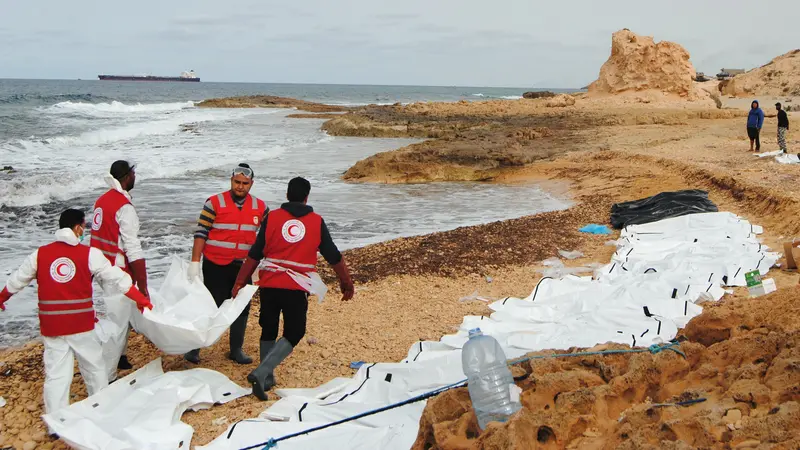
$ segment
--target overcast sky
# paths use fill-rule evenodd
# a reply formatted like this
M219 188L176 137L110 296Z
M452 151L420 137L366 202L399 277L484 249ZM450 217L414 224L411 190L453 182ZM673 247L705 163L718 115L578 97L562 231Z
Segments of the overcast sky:
M140 0L129 2L90 0L3 1L0 17L0 78L30 78L93 79L100 73L176 75L191 68L205 81L222 81L535 87L582 87L596 78L600 65L609 57L611 33L622 28L682 44L690 53L696 69L714 75L723 67L751 68L800 46L800 0L741 1L683 0L566 0L556 1L518 0L281 0Z

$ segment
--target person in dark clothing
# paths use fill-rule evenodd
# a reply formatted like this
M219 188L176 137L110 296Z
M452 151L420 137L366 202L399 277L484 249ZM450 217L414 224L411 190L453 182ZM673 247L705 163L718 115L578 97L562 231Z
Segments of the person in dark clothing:
M354 294L354 286L344 259L333 241L324 220L307 203L311 183L298 176L290 181L287 192L287 202L278 209L270 212L261 225L256 239L240 271L232 292L233 297L250 280L255 270L260 268L258 280L261 307L259 322L262 328L260 343L260 365L247 376L255 394L261 400L267 400L266 391L275 385L274 370L292 351L305 336L309 294L323 295L326 289L316 272L317 252L333 267L339 279L343 301L350 300ZM284 320L283 337L277 340L281 312Z
M783 110L780 102L775 104L777 112L778 125L777 126L777 136L778 144L780 149L783 153L787 153L786 137L789 127L788 117L787 112Z
M259 223L263 223L269 211L265 202L249 194L253 184L254 173L249 165L242 163L233 169L231 176L231 189L207 199L198 220L198 227L195 233L191 261L188 272L189 279L199 281L201 269L203 276L203 282L213 297L218 307L229 298L242 264L256 239ZM249 302L238 318L231 324L229 337L230 349L228 358L240 364L251 364L253 360L242 350L250 307ZM200 363L199 348L184 354L186 360L196 364Z
M755 145L755 151L760 151L760 131L762 127L764 119L764 115L763 110L760 109L758 100L754 100L751 104L751 109L749 112L747 122L747 131L750 142L750 151L754 150L753 146Z

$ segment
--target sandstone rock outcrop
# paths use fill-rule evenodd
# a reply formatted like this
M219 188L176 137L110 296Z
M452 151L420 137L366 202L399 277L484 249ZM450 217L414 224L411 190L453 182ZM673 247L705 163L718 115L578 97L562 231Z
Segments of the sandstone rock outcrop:
M723 95L742 96L760 95L767 96L800 95L800 49L796 49L777 57L765 65L720 83L720 90Z
M195 106L199 107L222 108L296 108L300 110L314 113L341 112L349 111L353 109L341 106L321 104L297 99L283 97L264 95L246 96L210 99L202 101Z
M548 98L553 97L557 94L554 93L549 91L534 91L530 92L526 92L523 94L523 98L528 99Z
M590 84L588 88L590 94L614 94L632 91L654 90L686 97L694 97L693 79L695 70L691 62L689 53L680 45L665 41L655 43L652 37L638 35L626 29L613 33L611 56L601 67L598 80Z
M559 107L565 107L575 105L576 101L574 97L570 95L564 94L560 94L552 98L549 98L546 102L546 106L550 108Z

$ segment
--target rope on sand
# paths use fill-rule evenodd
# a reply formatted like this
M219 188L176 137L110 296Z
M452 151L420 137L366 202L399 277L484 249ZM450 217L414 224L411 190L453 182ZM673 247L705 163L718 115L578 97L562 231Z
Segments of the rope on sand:
M305 435L328 428L356 420L382 412L397 408L430 398L449 390L466 385L467 379L460 381L390 405L368 411L333 422L299 432L293 433L277 438L271 438L267 441L240 449L241 450L251 450L258 449L267 450L276 448L279 442ZM620 354L649 352L655 354L665 351L672 351L686 359L686 355L678 348L679 344L675 341L662 345L654 344L647 348L608 350L585 352L541 355L526 357L509 361L508 365L515 365L532 360L554 358L593 356L602 356ZM697 403L698 399L693 401L676 403L675 405L682 403L690 404Z

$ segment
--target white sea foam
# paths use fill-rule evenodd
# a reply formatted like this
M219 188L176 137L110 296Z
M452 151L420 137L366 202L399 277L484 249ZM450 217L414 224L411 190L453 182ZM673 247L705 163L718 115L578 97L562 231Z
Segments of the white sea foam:
M306 136L295 136L286 131L277 130L266 137L258 134L239 136L227 132L214 124L238 120L254 115L274 115L280 110L205 110L189 109L174 114L166 115L154 114L146 121L128 123L124 120L99 122L105 127L88 131L72 136L61 136L39 139L34 137L0 145L0 160L16 169L16 173L0 177L0 206L29 206L67 199L104 186L101 176L115 159L131 159L140 165L138 172L140 179L172 177L224 164L233 157L246 154L253 159L268 159L276 156L290 146L316 142L327 137L321 132Z
M485 98L489 98L489 99L493 98L500 99L515 100L522 99L523 97L519 95L497 96L488 95L481 93L470 94L474 97Z
M131 104L127 104L117 101L113 101L110 103L91 103L64 101L43 109L47 112L54 113L80 113L90 115L94 115L112 113L116 114L166 112L177 111L195 107L195 103L191 101L185 102L141 104L143 103Z

